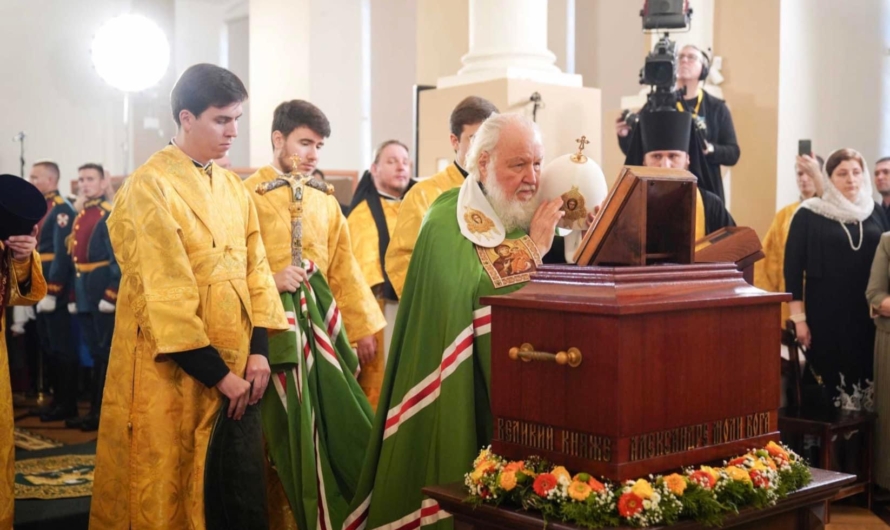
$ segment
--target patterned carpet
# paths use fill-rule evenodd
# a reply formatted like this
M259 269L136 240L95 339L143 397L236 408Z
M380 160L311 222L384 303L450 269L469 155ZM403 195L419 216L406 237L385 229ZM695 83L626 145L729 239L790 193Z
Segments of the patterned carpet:
M30 431L20 427L15 427L14 432L14 443L16 448L29 451L48 449L62 446L62 443L53 439Z
M91 496L95 463L95 455L80 455L70 454L66 455L18 460L15 464L16 471L15 478L15 496L17 500L26 499L35 499L50 500Z

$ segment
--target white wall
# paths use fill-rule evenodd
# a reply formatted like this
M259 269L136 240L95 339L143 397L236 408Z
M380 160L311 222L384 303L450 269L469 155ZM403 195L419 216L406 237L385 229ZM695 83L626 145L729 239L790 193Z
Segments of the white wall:
M254 166L266 165L271 161L270 130L275 107L285 100L305 99L320 107L331 123L332 133L320 155L321 169L357 169L365 165L370 148L370 90L363 90L370 78L370 0L250 0L250 103L250 163Z
M0 77L0 99L3 111L0 120L0 172L19 174L19 144L10 141L19 130L26 133L26 174L31 164L41 158L51 158L58 162L62 171L61 190L67 193L70 189L70 180L76 176L76 167L88 161L102 162L116 173L123 167L120 145L123 139L122 110L122 94L106 85L93 70L90 55L91 38L104 21L122 13L124 2L117 0L91 0L87 2L63 2L48 0L3 0L0 4L0 64L4 73Z
M309 97L310 87L309 69L310 59L310 32L312 28L310 9L311 0L251 0L249 6L249 31L251 38L249 49L250 84L251 88L250 111L250 164L256 168L271 162L270 129L274 108L283 100Z
M807 0L806 4L813 17L810 33L813 46L809 53L818 61L807 84L802 83L798 90L813 89L815 98L813 112L817 117L816 130L813 135L814 147L827 156L832 150L843 147L851 147L860 151L869 163L886 153L881 152L882 114L881 109L886 107L885 96L890 88L882 83L888 63L886 52L890 33L887 26L887 1L858 0L842 2L828 0ZM783 23L783 29L795 22L789 20L787 25Z
M103 163L113 174L120 174L124 169L122 147L125 137L123 125L123 94L107 85L96 74L91 62L90 49L92 38L101 25L114 17L131 11L144 13L164 27L170 27L169 20L157 20L157 16L172 7L173 24L168 36L171 46L171 66L161 88L153 88L132 97L134 156L132 167L140 165L149 153L163 145L174 132L169 110L169 82L190 65L199 62L221 63L221 33L227 8L234 2L221 0L83 0L71 1L49 0L1 0L0 5L0 61L3 71L0 81L0 99L4 113L0 121L0 171L19 174L19 144L9 141L19 130L26 133L26 173L32 163L43 158L57 160L62 171L61 190L68 193L78 165L91 161ZM160 129L145 129L144 116Z
M228 20L226 24L226 58L227 62L226 67L241 78L250 94L251 92L249 69L249 20L247 15ZM247 104L243 108L243 115L239 123L239 136L229 152L229 157L233 167L250 167L250 115L251 107L249 99Z
M815 90L806 89L817 76L820 69L818 57L811 52L816 40L810 28L814 21L815 13L811 6L814 0L783 0L780 9L781 29L780 33L778 142L776 176L776 211L798 199L795 171L795 162L799 139L812 139L817 129L817 119ZM826 156L825 148L815 142L813 148L818 155Z
M175 76L177 77L190 66L199 63L224 64L222 39L225 29L225 19L226 11L221 6L222 2L216 2L205 0L175 0L174 22L175 26L174 56Z
M860 151L871 166L875 160L890 153L890 65L886 50L890 37L887 2L864 0L841 2L830 0L781 0L780 118L777 169L777 209L797 199L798 194L793 175L793 166L799 139L811 139L815 152L826 158L835 148L850 147Z
M330 121L332 132L321 154L319 166L323 169L361 169L369 163L370 153L371 92L370 88L371 70L371 0L311 0L310 56L308 73L309 79L309 92L307 98L324 112ZM271 113L268 119L271 124Z
M371 6L371 145L372 149L389 139L397 139L409 146L413 145L413 88L416 77L417 45L417 4L415 0L391 0L387 1L372 1Z
M640 92L639 75L647 49L639 15L640 6L637 2L605 0L582 0L576 2L575 29L575 72L583 76L585 86L599 88L601 92L602 124L601 134L603 159L599 161L609 182L615 179L625 160L618 146L614 125L620 109L621 97Z

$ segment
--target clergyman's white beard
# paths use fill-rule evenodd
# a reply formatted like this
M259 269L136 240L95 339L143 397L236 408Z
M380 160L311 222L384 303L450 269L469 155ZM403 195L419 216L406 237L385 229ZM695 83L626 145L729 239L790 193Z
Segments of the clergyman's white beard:
M517 229L528 230L534 214L541 202L541 196L537 193L530 199L523 202L515 196L508 196L504 189L500 186L495 175L490 172L490 177L484 188L487 199L504 226L507 233ZM520 184L519 192L525 185Z

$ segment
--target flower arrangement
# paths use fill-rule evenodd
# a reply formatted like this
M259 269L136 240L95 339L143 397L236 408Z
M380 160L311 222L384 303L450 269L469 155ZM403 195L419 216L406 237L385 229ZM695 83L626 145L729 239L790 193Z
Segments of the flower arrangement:
M709 467L687 468L681 472L616 483L598 480L587 473L572 474L562 466L553 466L535 455L522 461L509 461L491 452L489 448L483 449L473 463L473 471L464 475L469 494L468 503L515 506L540 512L545 519L554 519L588 528L627 525L637 527L673 524L683 519L690 519L709 526L721 526L724 517L747 507L764 508L811 482L810 470L804 460L785 446L771 442L764 448L755 450L724 463L723 467Z

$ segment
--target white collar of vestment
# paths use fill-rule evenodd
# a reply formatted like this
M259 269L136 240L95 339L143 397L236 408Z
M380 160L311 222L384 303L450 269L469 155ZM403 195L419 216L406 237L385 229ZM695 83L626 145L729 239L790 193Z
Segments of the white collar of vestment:
M467 239L477 245L488 248L492 248L502 243L506 236L504 225L495 212L480 184L478 173L473 172L468 175L459 189L457 208L457 219L462 235Z

